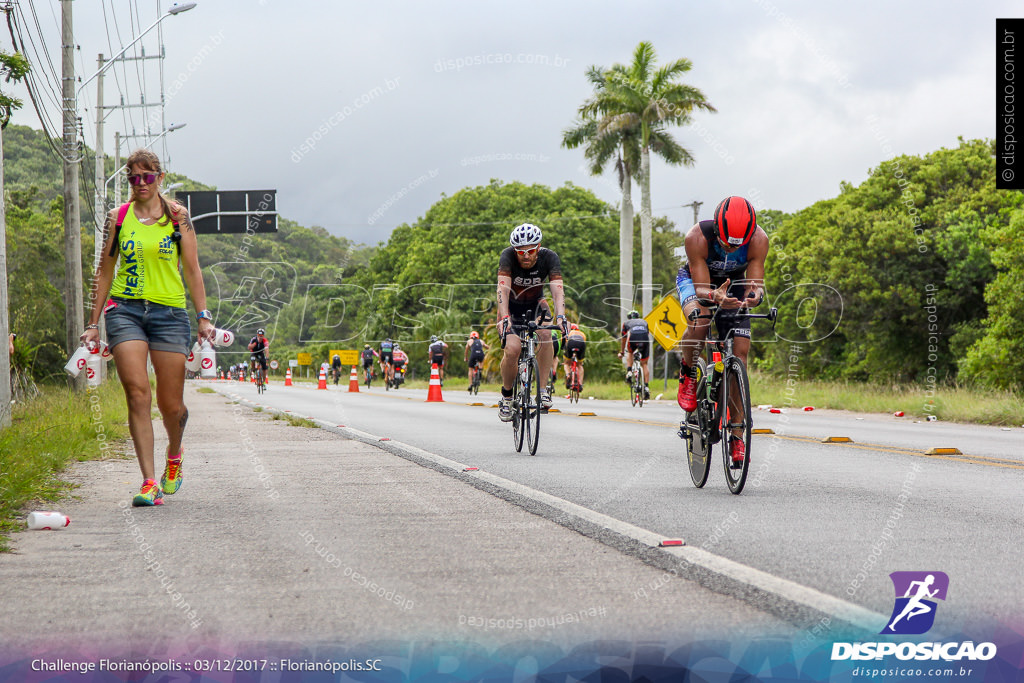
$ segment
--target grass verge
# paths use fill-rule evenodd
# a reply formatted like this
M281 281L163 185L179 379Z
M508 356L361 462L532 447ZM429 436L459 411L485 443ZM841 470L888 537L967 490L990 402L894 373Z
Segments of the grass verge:
M74 485L60 478L60 474L72 460L81 461L112 457L123 451L122 442L128 437L127 414L123 391L117 382L106 382L97 389L86 393L73 392L65 387L43 387L40 396L30 402L14 405L11 427L0 431L0 552L9 550L8 541L10 532L23 528L23 514L29 507L55 501L73 489Z
M314 428L319 429L320 425L308 419L287 414L279 413L275 413L272 418L274 420L285 420L292 426Z
M752 405L771 404L778 407L816 407L866 413L893 413L902 410L907 417L925 419L930 413L942 421L1024 427L1024 397L1012 392L953 386L937 386L933 396L927 396L923 385L880 385L850 382L807 380L796 380L795 386L787 387L787 378L754 371L750 376ZM629 386L624 382L588 382L584 387L581 398L629 400ZM666 390L663 378L656 378L649 383L652 397L663 394L662 400L674 403L678 385L674 378L670 378ZM460 399L467 396L464 378L445 382L444 395ZM425 381L406 382L401 391L420 391L425 395L429 384ZM497 383L481 384L481 391L499 392L500 387ZM564 380L560 377L555 389L555 396L565 396Z
M1007 426L1024 426L1024 398L1011 392L952 386L937 386L933 396L927 396L924 385L880 385L832 381L796 380L794 387L786 387L786 378L757 373L751 373L751 403L781 406L827 408L870 413L891 413L902 411L909 417L925 418L934 414L939 420Z

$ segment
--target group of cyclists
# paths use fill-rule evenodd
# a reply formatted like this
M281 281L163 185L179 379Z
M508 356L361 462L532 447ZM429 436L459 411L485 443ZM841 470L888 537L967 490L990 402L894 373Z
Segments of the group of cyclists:
M712 313L720 340L732 334L734 354L746 364L750 346L750 322L736 312L760 305L764 299L764 267L769 238L757 224L755 208L744 197L730 196L718 203L713 219L700 221L686 233L684 244L686 259L676 275L676 289L688 324L680 342L681 357L677 403L686 413L695 410L697 380L693 367L710 329L710 319L690 319L695 315L706 316ZM561 258L553 250L540 246L544 235L538 226L526 222L512 229L508 246L499 255L497 273L497 327L503 350L500 363L501 397L498 408L499 419L505 422L512 420L512 394L522 341L517 330L530 321L555 323L537 331L540 343L537 358L541 377L554 377L560 350L567 390L570 386L570 369L575 369L579 390L583 383L587 336L566 318ZM634 352L638 352L645 379L644 396L649 399L648 383L652 333L638 310L629 311L620 331L619 358L631 363ZM377 361L387 382L393 382L396 370L404 373L409 356L389 337L376 349L365 343L360 355L365 377L371 377ZM464 345L470 391L490 346L473 330ZM428 361L437 365L442 383L451 356L448 344L434 334L428 345ZM248 346L253 360L266 369L266 350L268 343L261 328ZM745 444L730 427L732 459L743 460ZM553 403L547 386L542 388L541 405L546 409ZM336 378L341 374L341 359L335 354L331 366ZM549 287L552 304L543 296L545 283Z
M730 196L718 203L713 219L700 221L687 232L684 243L686 257L676 276L676 289L688 324L680 342L681 355L677 404L689 414L697 405L695 362L709 332L710 319L690 317L713 315L719 339L732 335L734 354L746 365L750 346L750 320L736 314L742 309L754 308L764 301L764 266L768 248L768 235L757 225L755 208L744 197ZM526 223L513 228L508 245L499 256L497 274L497 324L504 348L501 364L502 394L499 406L499 420L512 421L513 386L522 342L515 328L529 321L552 320L550 307L543 295L543 284L548 283L554 308L554 319L566 341L565 350L576 349L578 361L585 353L585 338L577 329L571 330L565 315L562 265L558 253L541 246L543 236L540 227ZM646 380L650 351L650 330L638 311L630 311L621 329L619 358L639 350ZM538 358L541 377L547 377L554 357L551 330L537 331L541 343ZM725 427L729 434L732 463L743 462L745 445L738 425L730 424ZM552 400L546 388L541 395L542 406L550 406ZM582 382L582 366L578 370Z
M400 346L389 337L380 343L379 350L372 348L369 343L365 343L360 355L365 380L367 381L375 376L374 365L376 360L379 364L385 381L392 385L397 386L395 377L403 378L408 359L407 355ZM332 360L332 371L335 375L335 384L341 371L341 357L335 354Z

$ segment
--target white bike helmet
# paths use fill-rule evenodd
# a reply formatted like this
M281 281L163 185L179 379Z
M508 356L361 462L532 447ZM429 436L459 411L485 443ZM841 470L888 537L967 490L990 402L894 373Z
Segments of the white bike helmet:
M532 224L524 223L514 228L510 236L510 245L513 247L520 247L538 244L542 241L542 232L540 228Z

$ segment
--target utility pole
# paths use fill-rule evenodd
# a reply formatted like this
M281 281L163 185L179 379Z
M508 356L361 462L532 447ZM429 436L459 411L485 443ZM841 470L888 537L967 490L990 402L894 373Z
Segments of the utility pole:
M4 340L8 340L9 326L9 307L7 273L6 238L6 210L4 197L3 157L2 128L0 128L0 276L0 331ZM0 413L0 429L10 426L12 422L12 413L11 406L12 402L10 362L10 354L0 351Z
M693 211L694 219L694 224L697 224L699 220L699 210L703 203L695 200L689 204L683 205L682 204L683 208L692 207Z
M104 56L101 52L98 56L98 67L100 72L97 78L97 112L95 154L95 194L94 198L95 240L93 267L94 275L98 270L104 245L103 239L104 235L103 230L106 212L105 201L105 174L103 146L103 123L104 119L103 96L103 76ZM105 326L105 317L100 316L98 330L100 339L106 339ZM97 306L102 306L104 302L96 300L93 294L90 300L90 309ZM106 377L106 363L100 363L100 375L101 381Z
M121 140L119 131L115 131L115 158L114 165L116 174L121 167L121 156L120 152L121 148ZM114 206L119 207L121 206L121 187L122 187L120 178L114 178Z
M79 337L84 320L83 307L79 193L77 129L77 108L74 69L74 43L72 13L72 0L61 0L62 16L62 49L63 161L63 171L65 284L64 293L66 332L66 351L70 357L79 345ZM80 389L84 387L84 375L80 374L77 381L71 382Z

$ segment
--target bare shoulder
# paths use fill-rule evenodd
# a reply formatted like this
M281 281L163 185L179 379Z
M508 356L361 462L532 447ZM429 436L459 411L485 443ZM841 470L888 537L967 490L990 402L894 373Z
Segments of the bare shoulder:
M168 204L173 216L177 219L189 217L188 209L182 204L174 200L168 200Z
M769 246L769 239L765 231L759 225L751 238L749 251L750 257L763 259L767 254Z
M707 249L707 241L704 237L699 224L695 224L692 228L688 230L685 236L684 244L688 252L692 250L698 250L702 252L706 255Z

